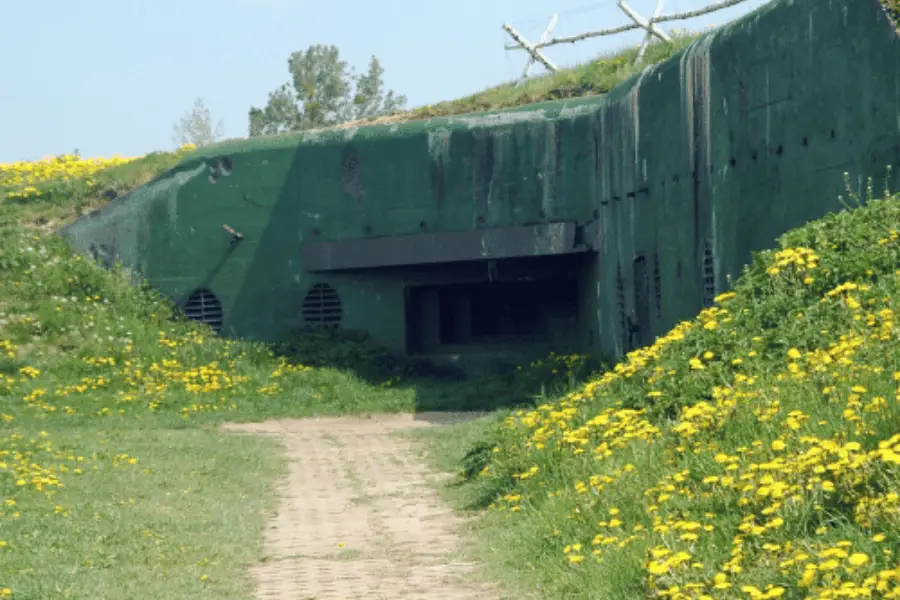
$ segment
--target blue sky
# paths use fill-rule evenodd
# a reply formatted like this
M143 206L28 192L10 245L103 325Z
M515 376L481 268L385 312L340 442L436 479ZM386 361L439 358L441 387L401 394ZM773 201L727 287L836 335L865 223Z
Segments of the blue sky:
M248 107L264 105L268 92L288 80L287 55L317 42L339 46L344 59L362 71L373 53L383 62L386 85L407 96L411 107L459 97L519 76L526 61L524 52L506 52L502 23L509 22L529 39L537 39L554 11L561 14L554 35L570 35L629 22L613 0L463 0L440 2L417 0L345 1L277 0L88 0L81 2L58 0L0 0L0 162L35 159L78 149L83 156L137 155L172 147L172 127L198 97L204 99L214 118L224 120L226 137L246 136ZM546 49L548 57L562 67L639 42L642 34L634 32ZM739 5L696 20L665 24L669 27L696 29L726 22L763 4L765 0L747 0ZM666 0L663 12L679 12L712 4L712 0ZM657 0L628 0L640 14L651 15Z

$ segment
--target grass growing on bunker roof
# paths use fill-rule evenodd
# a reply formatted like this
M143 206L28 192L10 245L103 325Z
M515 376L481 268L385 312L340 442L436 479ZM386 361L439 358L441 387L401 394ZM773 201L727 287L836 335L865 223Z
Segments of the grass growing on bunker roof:
M192 150L193 146L186 146L175 152L155 152L142 157L85 158L75 155L63 155L45 158L38 161L22 161L0 165L0 229L16 231L34 229L41 233L51 234L63 225L120 197L173 167Z
M655 42L650 44L641 63L636 61L637 49L630 48L605 55L578 65L528 79L521 83L506 83L459 99L417 108L398 116L410 119L420 119L465 113L488 111L530 104L544 101L604 94L650 65L663 62L687 46L700 36L695 34L678 33L673 36L673 44Z
M649 65L665 61L699 38L700 34L676 31L671 34L674 43L651 42L641 62L636 61L637 49L629 48L607 54L574 66L560 69L556 72L533 77L521 82L509 82L457 99L419 107L385 116L356 121L337 126L363 125L373 123L382 124L499 110L547 101L606 94L619 84L639 73Z
M818 220L782 236L779 249L758 254L733 289L693 320L680 324L649 347L632 352L617 367L549 403L517 412L486 430L484 424L437 433L439 446L464 462L466 506L490 508L484 521L484 557L509 584L538 591L541 598L799 599L900 598L900 336L897 318L900 301L900 198L892 196ZM474 435L465 448L454 450L453 443Z

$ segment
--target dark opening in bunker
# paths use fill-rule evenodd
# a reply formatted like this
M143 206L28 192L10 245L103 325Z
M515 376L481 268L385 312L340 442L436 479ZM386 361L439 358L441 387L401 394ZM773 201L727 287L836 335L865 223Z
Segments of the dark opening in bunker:
M407 351L411 354L489 354L503 356L539 355L555 348L572 348L566 341L577 335L577 322L582 282L583 262L579 256L556 260L555 268L528 275L516 271L514 261L498 261L496 267L485 280L451 284L417 286L408 288L406 305Z

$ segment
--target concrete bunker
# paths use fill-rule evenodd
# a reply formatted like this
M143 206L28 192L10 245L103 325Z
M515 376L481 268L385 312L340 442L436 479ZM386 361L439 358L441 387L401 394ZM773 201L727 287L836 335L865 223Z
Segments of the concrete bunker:
M845 176L883 180L886 166L900 164L897 103L900 86L900 40L878 0L777 0L705 36L665 62L650 66L602 96L563 99L492 112L228 141L200 149L166 174L61 230L76 250L108 265L119 261L222 335L270 341L299 326L364 332L392 352L441 356L559 352L589 353L610 360L647 343L714 302L758 250L771 248L781 233L840 208ZM893 170L889 187L897 190L900 171Z

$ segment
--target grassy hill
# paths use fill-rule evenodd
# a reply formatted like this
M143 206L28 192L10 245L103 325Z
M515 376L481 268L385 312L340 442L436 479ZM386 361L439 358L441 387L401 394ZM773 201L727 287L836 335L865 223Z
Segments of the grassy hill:
M465 501L469 507L491 507L484 524L485 554L519 589L538 590L540 598L900 598L900 370L897 319L900 296L900 200L887 194L863 207L834 214L784 235L777 250L759 254L731 291L718 297L715 305L587 383L530 410L520 410L491 426L442 434L449 454L467 437Z

